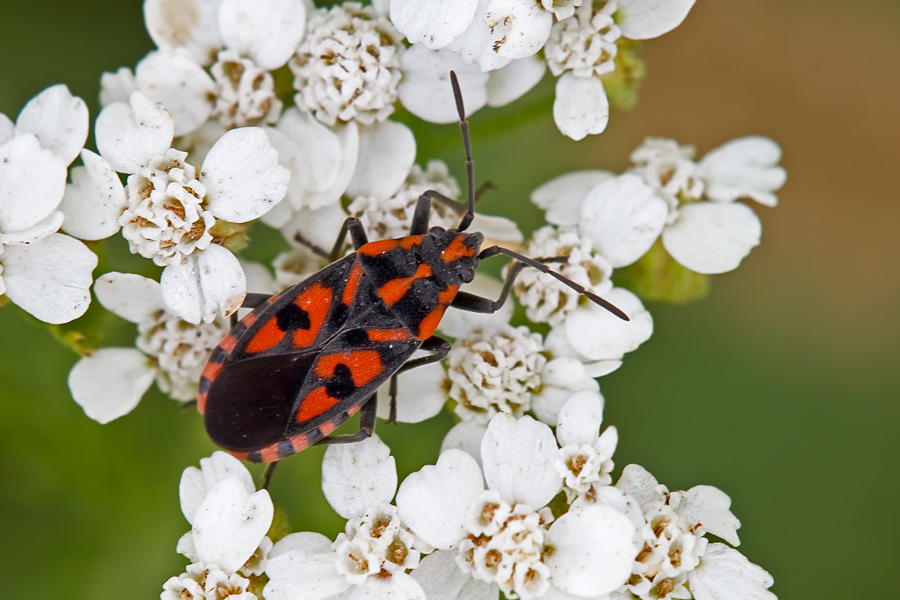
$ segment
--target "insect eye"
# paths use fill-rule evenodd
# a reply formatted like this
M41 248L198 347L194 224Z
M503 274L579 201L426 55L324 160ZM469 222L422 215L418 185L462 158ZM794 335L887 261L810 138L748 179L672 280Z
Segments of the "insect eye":
M470 283L474 278L474 270L469 268L464 268L466 269L461 269L460 274L461 278L464 283Z

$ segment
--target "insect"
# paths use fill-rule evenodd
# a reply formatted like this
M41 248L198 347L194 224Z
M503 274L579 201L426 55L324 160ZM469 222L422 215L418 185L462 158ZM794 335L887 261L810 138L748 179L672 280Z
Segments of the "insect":
M375 428L377 388L390 379L390 421L396 421L397 376L405 371L443 359L451 349L449 342L434 334L446 309L451 306L468 311L491 314L503 305L519 272L527 265L549 274L626 321L624 312L547 267L544 263L565 262L565 257L531 259L496 245L481 250L483 234L467 231L474 217L474 166L463 102L456 74L450 73L467 160L468 201L465 205L431 190L418 198L408 237L369 242L360 220L347 217L331 252L312 246L334 262L302 282L273 297L249 293L243 305L254 310L237 323L212 353L200 379L197 405L211 440L242 459L271 463L315 444L358 442L370 437ZM459 290L472 280L479 261L502 254L516 260L496 301ZM457 229L429 228L429 212L434 201L447 205L462 215ZM356 412L361 412L359 430L354 434L331 435L334 430ZM349 233L355 252L339 259ZM432 354L412 359L419 348Z

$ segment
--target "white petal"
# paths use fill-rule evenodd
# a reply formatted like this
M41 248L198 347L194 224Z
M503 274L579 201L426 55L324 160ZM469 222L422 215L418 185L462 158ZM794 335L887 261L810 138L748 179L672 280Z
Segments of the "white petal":
M102 157L107 160L114 169L122 173L135 173L140 166L149 164L151 158L166 151L171 145L174 133L174 125L171 115L160 105L154 102L141 92L133 92L130 98L130 104L114 103L103 109L97 119L95 127L96 144Z
M373 196L386 199L393 195L405 181L416 158L416 144L412 131L403 123L388 120L381 122L377 122L360 128L358 160L354 174L346 189L346 196Z
M772 192L782 187L786 179L786 171L777 165L781 158L781 149L777 144L768 138L757 136L749 136L733 140L706 154L699 164L699 173L706 181L705 194L712 200L722 202L731 202L742 197L749 197L762 204L773 207L777 204L777 198Z
M602 424L603 398L598 392L583 391L575 394L564 404L560 411L558 419L558 425L556 433L560 446L572 444L585 445L591 444L598 438L600 425Z
M650 314L634 294L622 288L613 288L604 296L607 300L625 312L631 321L623 321L599 306L593 304L574 310L568 315L564 324L568 341L575 350L590 360L616 359L636 349L653 334L653 321Z
M520 98L540 82L546 70L546 62L537 56L532 56L510 62L507 66L491 72L487 85L487 105L494 107L504 106Z
M443 49L459 54L465 64L477 64L485 72L506 66L511 60L498 57L491 49L491 32L488 27L486 15L487 9L493 0L478 0L474 15L468 28Z
M84 314L91 300L89 289L92 282L92 272L98 261L97 256L81 242L63 234L53 234L37 243L6 247L3 256L3 277L7 287L6 294L13 302L40 320L55 324L68 322Z
M305 33L306 10L301 0L256 0L250 3L243 0L223 0L219 14L219 27L226 46L252 58L262 69L270 71L280 68L288 61L297 49Z
M231 252L220 246L214 244L202 251L195 251L187 260L186 264L168 266L163 271L160 282L163 297L168 308L184 320L196 324L203 322L211 323L220 311L223 317L228 317L238 309L246 294L246 280L239 262Z
M344 193L355 171L359 149L359 128L356 122L352 121L342 126L335 127L333 131L337 134L341 150L341 163L337 174L332 184L326 189L310 194L308 198L308 207L315 209L335 204Z
M288 222L282 228L282 233L286 240L293 243L297 233L307 240L320 247L330 249L335 242L343 222L347 216L340 204L335 203L316 210L304 209L294 214ZM262 221L266 222L265 216Z
M476 461L466 452L451 449L442 453L434 466L429 465L408 476L400 486L396 500L401 518L405 524L426 542L439 549L453 549L466 536L465 523L470 505L478 499L484 489L481 471Z
M48 149L61 158L67 166L75 159L86 141L89 127L87 106L81 98L74 97L65 85L60 84L48 88L29 101L19 114L16 123L16 134L31 133L37 137L42 147Z
M65 192L66 168L65 162L51 151L41 148L36 137L30 134L25 134L16 137L0 147L0 232L11 233L27 229L46 219L59 205Z
M258 218L283 199L286 193L290 176L289 170L278 163L278 154L262 127L249 127L231 130L223 135L210 150L204 161L200 175L201 182L206 186L209 210L218 218L237 223L243 223Z
M581 208L581 221L578 228L582 235L591 240L595 248L616 268L632 264L647 252L663 230L668 213L668 206L664 200L655 195L654 190L639 177L632 174L625 174L601 182L589 191Z
M740 545L740 541L736 530L741 526L740 522L730 510L731 502L730 497L724 492L712 486L700 485L681 493L676 509L679 515L692 524L701 524L704 529L725 540L734 546Z
M330 542L324 550L315 551L318 545L310 537L319 534L300 533L287 536L278 542L275 546L266 567L266 573L270 579L264 589L264 597L268 600L322 600L333 597L349 587L346 577L337 573L335 565L336 559L334 552L330 551ZM306 552L297 549L283 551L278 547L288 545L306 547Z
M487 428L487 424L482 424L475 420L467 420L456 424L445 436L441 446L441 452L452 448L464 451L468 453L481 465L481 444Z
M132 411L155 379L156 369L148 357L135 348L101 348L90 355L82 358L75 364L68 376L68 384L74 400L83 408L88 417L103 425Z
M403 34L411 44L420 43L432 50L443 48L466 30L472 21L478 0L467 0L424 2L418 0L390 0L390 20Z
M128 67L121 67L115 73L109 72L103 72L101 75L100 92L99 96L101 107L104 107L115 102L127 103L132 92L138 91L138 86L133 72Z
M243 464L236 458L225 452L216 451L210 457L200 459L200 468L188 467L183 471L179 485L179 494L181 509L187 521L192 524L198 508L209 491L222 481L229 478L235 478L245 490L247 498L253 494L256 490L251 474Z
M767 589L774 583L772 576L762 568L752 563L738 551L718 542L709 545L698 567L689 573L689 583L692 595L697 600L776 600L776 596Z
M283 114L277 125L277 129L267 129L274 147L278 150L281 164L287 167L292 172L287 196L296 210L308 205L307 194L326 192L336 183L343 159L340 139L336 134L308 113L302 113L293 106ZM332 200L337 201L344 190L340 190Z
M29 228L9 233L0 233L0 245L29 244L35 243L58 231L64 221L65 217L61 211L54 211L46 218Z
M563 356L548 361L541 374L543 385L540 391L532 396L532 410L537 418L548 425L554 426L558 423L560 408L577 392L589 392L598 394L599 386L592 376L587 374L584 364L576 358Z
M543 600L632 600L634 597L629 592L627 596L623 594L621 599L617 599L614 595L608 594L602 594L590 597L571 594L556 587L551 586L541 598Z
M361 599L372 600L426 600L426 595L419 583L411 576L402 571L394 573L389 577L368 577L352 596L353 600Z
M159 283L154 280L136 274L113 272L109 272L98 278L94 285L94 291L99 302L108 310L124 319L134 323L142 323L151 320L154 314L165 309Z
M485 479L489 488L498 491L505 501L523 503L537 509L546 505L561 489L562 479L554 465L558 457L558 447L552 432L548 426L527 416L517 419L505 413L499 413L492 418L482 441L481 454Z
M322 490L328 502L337 513L346 519L362 516L369 507L381 504L390 503L397 488L397 474L395 460L390 454L390 449L374 433L369 439L358 443L332 445L327 449L322 462Z
M581 207L589 191L600 183L614 177L612 172L600 170L585 170L571 172L557 177L541 185L532 192L531 199L536 206L546 211L546 218L549 223L564 226L574 226L579 224L581 220Z
M664 247L676 261L695 272L709 274L718 274L736 269L742 260L761 240L761 223L753 210L741 203L722 204L711 202L699 202L680 207L678 221L664 230L662 238Z
M271 525L274 511L272 502L266 490L261 490L251 495L238 478L230 477L216 484L207 494L197 509L192 522L195 546L199 559L207 565L214 565L229 573L234 573L246 562L257 548Z
M580 140L590 134L599 134L605 130L609 116L609 103L601 80L597 77L579 78L570 72L566 72L557 80L553 114L555 123L563 134L575 140Z
M214 105L211 99L216 93L216 86L213 80L193 58L185 50L162 50L149 53L136 67L135 76L139 89L154 101L161 103L172 116L174 123L174 135L180 136L193 132L206 122L212 112Z
M622 360L601 360L591 363L585 364L585 372L589 377L596 378L604 376L617 370L622 364Z
M498 329L510 323L515 307L513 301L508 301L496 312L492 314L476 313L459 309L451 306L446 312L439 325L440 332L454 338L463 338L475 331ZM465 292L495 300L500 296L503 286L503 282L495 278L477 271L472 282L466 285Z
M499 589L497 585L483 582L473 579L471 575L461 571L456 564L457 551L443 551L439 550L423 558L416 569L412 571L411 576L419 582L429 600L497 600L499 596Z
M625 467L620 478L614 486L635 499L641 507L645 506L651 502L659 501L662 497L661 492L657 489L659 484L655 477L640 465L630 464Z
M525 238L515 222L504 217L480 214L476 214L470 227L471 230L480 232L484 235L485 241L485 246L496 244L502 241L505 247L521 243Z
M332 541L322 534L314 532L300 532L296 533L288 534L276 543L268 555L270 559L274 557L292 552L302 555L311 555L329 552L332 547Z
M416 423L424 421L438 415L448 399L447 391L444 387L447 377L443 366L439 363L425 365L405 372L398 376L397 399L397 421L404 423ZM389 381L378 389L378 418L389 419L390 409Z
M170 48L181 47L188 51L200 65L208 65L214 61L216 51L222 44L217 24L217 15L221 0L144 0L144 17L148 31L155 44L160 48Z
M618 11L616 15L616 22L620 29L623 36L633 39L650 39L665 34L681 24L694 4L694 0L618 0Z
M0 113L0 147L11 139L12 139L15 134L15 126L11 120L4 114Z
M65 195L59 208L66 214L64 232L86 241L104 239L118 232L121 227L117 221L127 205L124 188L117 174L108 162L89 150L83 149L81 155L84 166L74 167L71 173L72 183L67 185Z
M533 55L539 51L548 39L553 22L552 13L543 9L539 3L526 0L493 0L487 8L486 18L492 41L491 47L494 53L505 59L522 59Z
M404 76L398 87L399 100L407 110L421 119L435 123L452 123L459 119L450 81L449 71L453 70L457 76L464 101L467 117L484 106L487 100L487 90L488 74L482 72L478 66L465 64L458 54L444 50L430 50L423 45L414 45L401 56L401 66Z
M607 506L592 505L564 514L552 524L547 534L547 544L554 547L554 552L545 559L545 564L549 567L551 583L567 592L581 596L595 596L612 592L624 584L631 573L632 564L637 552L632 543L635 528L625 515Z

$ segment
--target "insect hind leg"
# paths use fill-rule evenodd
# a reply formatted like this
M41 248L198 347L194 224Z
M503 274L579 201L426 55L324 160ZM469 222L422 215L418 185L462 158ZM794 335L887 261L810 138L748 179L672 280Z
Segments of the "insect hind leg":
M409 360L391 377L389 389L390 401L390 413L388 423L397 423L397 409L398 375L406 371L422 366L438 362L447 356L451 348L450 342L438 336L433 335L425 340L422 344L421 349L426 351L433 352L434 354Z
M344 248L347 236L349 232L355 251L368 242L367 235L363 226L357 217L348 217L343 223L332 249L328 251L315 244L306 238L299 232L295 233L294 240L310 249L314 253L319 256L333 262L339 259Z
M360 410L360 417L359 430L352 434L328 435L315 442L314 445L322 445L337 444L354 443L366 440L374 434L377 411L377 394L373 394L363 404Z

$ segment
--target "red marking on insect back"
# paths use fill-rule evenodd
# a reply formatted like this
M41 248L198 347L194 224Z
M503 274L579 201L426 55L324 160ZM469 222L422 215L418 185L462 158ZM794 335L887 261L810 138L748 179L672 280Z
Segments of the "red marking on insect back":
M419 326L418 340L424 340L430 337L437 328L441 320L445 309L444 305L438 305L433 311L420 321Z
M377 256L393 249L399 245L399 241L394 239L387 239L378 241L370 242L362 246L357 252L367 256Z
M352 352L342 352L324 356L317 361L316 373L320 378L327 379L333 377L337 366L343 364L348 367L355 386L360 387L376 378L384 369L380 353L374 350L360 350Z
M371 329L367 331L368 337L370 341L378 341L382 342L389 341L399 341L411 339L410 333L405 329L401 328L380 330Z
M387 306L390 307L401 299L410 289L413 283L417 279L430 277L432 273L431 267L426 264L420 264L417 269L416 273L411 277L399 278L390 281L379 288L378 293Z
M296 423L303 423L322 414L339 402L339 400L328 395L324 386L321 386L311 391L301 402L300 407L296 419Z
M461 258L474 256L475 250L472 248L467 247L464 243L464 234L461 234L456 237L453 240L441 253L442 260L446 263L450 263Z
M299 452L307 448L309 444L308 441L308 437L306 433L292 437L289 440L295 452Z
M444 305L449 305L455 297L459 288L459 285L451 285L445 290L439 293L438 298L440 303Z
M342 300L343 304L348 305L352 304L361 280L363 273L362 265L357 260L354 264L347 280L344 290Z
M332 301L333 295L331 290L320 283L316 283L295 299L294 304L306 311L309 315L310 323L309 329L298 329L293 332L293 345L295 349L305 348L314 342L325 320Z
M422 243L424 236L420 235L416 236L408 236L400 239L399 243L400 247L406 250L411 250L413 247Z
M202 415L205 413L205 408L207 396L207 392L205 392L198 395L197 399L197 403L198 413Z
M271 462L279 460L278 449L278 445L277 443L264 448L259 451L260 456L263 462Z
M333 420L322 424L318 428L323 437L328 435L334 431L337 427Z
M245 351L249 353L259 353L271 349L284 339L285 332L280 329L275 318L272 318L260 328L248 344Z

